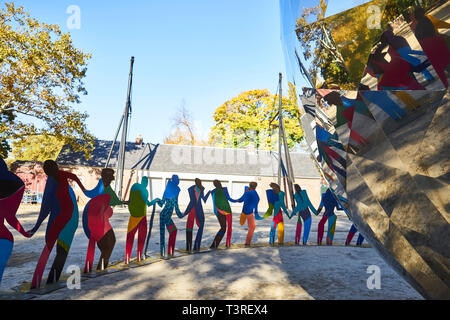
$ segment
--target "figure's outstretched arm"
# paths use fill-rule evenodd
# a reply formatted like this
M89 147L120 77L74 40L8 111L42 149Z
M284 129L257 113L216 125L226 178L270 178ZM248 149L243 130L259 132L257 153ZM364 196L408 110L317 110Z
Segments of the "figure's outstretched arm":
M291 214L292 215L288 215L289 219L293 219L291 218L294 217L299 211L299 206L297 201L297 204Z
M32 235L39 229L43 221L47 218L50 213L50 208L46 205L48 204L44 204L44 200L43 203L41 205L41 209L39 214L38 219L34 227L29 231L31 234Z
M211 193L211 189L205 196L204 193L202 197L201 195L201 199L202 199L204 203L206 203Z
M85 189L86 190L84 186L77 176L74 174L69 172L63 171L66 176L66 178L70 179L76 182L84 193Z
M53 183L50 181L48 179L45 187L41 205L40 213L39 214L38 219L35 225L29 232L32 235L38 230L43 221L47 218L50 213L51 209L51 202L56 196L56 190L57 186L56 183Z
M235 200L230 198L229 200L234 203L241 203L245 201L247 194L248 193L244 193L239 199Z
M265 217L261 217L258 213L259 212L255 211L254 214L256 220L263 220L264 218Z
M284 196L282 201L281 199L281 207L285 213L289 218L290 214L287 208L286 207L284 200Z
M158 198L157 198L153 199L153 200L149 202L148 200L147 202L147 206L150 207L157 204L161 207L161 200Z
M183 217L189 214L194 207L194 204L196 200L194 200L191 198L189 203L185 210L184 214L183 212Z
M296 215L300 210L301 206L301 199L303 198L299 198L300 194L296 193L294 197L296 206L295 207L290 217L290 219ZM315 212L316 212L315 208L314 211Z
M8 224L15 229L25 237L28 238L32 237L31 236L31 232L29 231L25 231L25 230L22 226L18 220L15 215L7 216L5 220L9 223Z
M110 202L110 206L114 206L126 204L128 202L124 201L121 201L118 197L116 193L111 188L109 193L107 194L110 194L111 198Z
M267 217L271 216L274 210L274 208L273 204L269 203L268 209L267 210L263 217L263 219L267 218Z
M254 213L254 215L256 220L263 220L264 218L260 216L259 217L258 209L258 205L260 200L258 196L255 206Z
M324 200L322 195L321 201L319 207L316 212L316 213L314 214L319 215L322 210L322 209L324 205Z
M177 199L176 199L174 204L175 210L175 211L177 215L180 219L184 217L185 215L182 213L181 212L178 205L178 196Z
M308 206L314 214L317 214L317 212L315 208L310 201L309 197L308 197L307 193L305 193L306 195L306 201Z
M264 216L262 218L259 214L257 208L256 208L254 212L255 219L258 220L263 220L265 219Z
M101 194L104 192L103 187L103 183L102 179L100 179L96 186L91 190L84 190L84 193L87 197L92 199Z
M318 215L321 213L323 206L319 206L319 207L316 212L315 214Z
M166 199L162 198L164 199L160 199L156 198L158 199L154 199L158 201L155 202L161 207L163 207L166 201Z
M225 186L225 188L223 188L224 193L227 200L233 203L237 203L238 201L232 198L231 197L229 194L228 190Z

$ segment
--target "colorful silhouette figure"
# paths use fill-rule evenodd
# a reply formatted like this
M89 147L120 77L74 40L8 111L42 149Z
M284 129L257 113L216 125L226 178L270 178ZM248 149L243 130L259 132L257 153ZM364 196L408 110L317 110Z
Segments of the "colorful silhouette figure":
M448 88L448 82L445 71L450 62L450 52L445 37L439 34L430 18L425 15L425 10L420 7L416 7L411 15L413 22L412 26L414 33L424 52L427 56L445 87Z
M358 230L357 229L355 225L353 224L350 229L346 240L345 245L350 245L351 242L354 236ZM360 232L356 243L357 246L361 246L364 240L364 237Z
M235 201L243 204L244 202L240 220L240 225L243 226L247 220L248 226L248 231L245 244L248 247L251 243L254 231L256 227L255 218L258 220L262 220L263 218L259 216L258 211L258 206L260 199L256 191L257 183L255 182L251 182L248 187L245 188L245 191L241 198Z
M350 131L350 136L357 144L364 145L368 142L361 135L352 128L352 123L354 115L354 111L367 116L369 112L364 102L358 99L350 99L345 97L341 95L336 91L332 91L325 95L324 99L327 103L332 104L336 106L336 121L337 119L336 128L347 124ZM317 141L322 141L328 144L329 138L325 139L320 139ZM335 137L331 137L336 140L337 136L335 132ZM339 157L337 154L333 156L334 158ZM335 145L329 145L332 146L337 146Z
M160 250L161 256L165 256L165 226L169 233L169 237L167 251L168 256L174 255L175 243L176 241L177 229L172 219L172 215L174 210L179 218L183 218L184 216L181 212L178 205L178 196L180 191L179 184L179 178L177 175L173 175L169 181L164 192L162 200L157 201L158 205L163 208L160 214Z
M342 150L344 146L336 141L338 138L336 132L333 136L319 125L316 125L316 139L318 147L319 155L319 161L324 160L333 172L337 173L344 178L346 177L346 173L345 169L346 167L346 162L344 158L335 151L330 148L333 147L337 147ZM342 167L342 168L336 165L335 162L338 162Z
M391 99L387 91L363 91L362 96L385 112L388 116L395 120L400 121L405 115L406 117L406 112L396 103Z
M103 270L108 266L110 257L116 242L115 234L109 221L113 213L112 206L127 204L127 202L120 200L112 188L111 183L114 179L114 170L107 168L102 170L101 177L96 187L92 190L84 192L87 197L92 198L85 207L83 214L83 228L85 233L89 240L84 272L87 273L92 271L96 243L101 252L101 255L97 266L97 270Z
M137 231L138 234L137 255L137 261L141 261L144 256L143 252L147 233L147 220L146 216L148 207L155 205L161 199L155 199L150 202L148 200L149 194L147 189L148 183L148 177L143 177L140 183L133 184L131 188L128 209L129 207L130 217L128 225L126 244L125 261L127 264L130 259L133 247L134 239Z
M324 226L328 219L328 229L326 243L328 245L332 245L332 241L333 241L336 223L337 218L334 212L335 209L341 209L341 207L335 198L330 189L329 189L322 195L321 202L317 211L317 216L321 212L323 207L325 207L325 211L322 218L319 223L318 228L318 233L317 244L322 246L322 242L324 231Z
M32 234L26 232L16 217L16 214L21 202L25 188L23 181L17 176L8 170L7 165L1 157L0 160L0 285L1 283L4 270L13 250L14 240L12 233L8 229L5 224L5 221L12 227L22 234L25 238L30 238Z
M273 214L274 215L270 230L269 243L274 244L277 230L278 228L278 244L281 245L284 243L284 229L283 210L289 218L290 214L287 209L285 205L285 193L281 190L279 185L275 183L271 183L270 186L273 189L266 190L267 197L269 205L269 208L263 218L265 218Z
M32 235L38 230L44 220L49 216L46 232L45 241L45 246L38 261L33 277L31 287L32 289L40 286L47 261L56 242L57 242L56 256L49 275L47 283L58 280L63 268L65 262L76 230L78 226L78 209L75 196L73 191L69 185L68 179L75 181L84 192L85 188L76 175L65 171L59 170L57 163L51 159L44 162L44 172L48 175L42 201L41 208L36 225L29 231Z
M296 192L294 196L296 202L296 206L290 218L294 217L298 212L298 218L296 230L295 240L295 244L299 244L300 242L302 227L302 220L305 227L303 233L303 245L306 245L308 240L311 227L312 220L310 210L317 216L317 211L311 203L306 190L302 190L298 184L295 184L294 187Z
M231 247L232 223L232 213L229 201L237 202L231 198L226 187L222 187L222 183L218 180L214 180L213 183L216 188L210 192L213 200L214 211L219 221L220 229L216 235L210 248L217 248L225 234L225 232L227 233L226 242L226 247Z
M426 90L411 74L411 71L416 72L423 68L415 67L405 60L389 45L387 53L390 57L389 63L385 58L386 53L382 52L383 46L379 46L369 57L366 70L372 75L377 78L378 90Z
M204 188L200 179L196 178L195 181L195 185L191 186L188 190L190 201L187 207L183 216L189 215L188 216L186 227L186 249L188 252L195 251L199 251L200 249L204 226L205 220L204 213L202 205L202 201L206 203L209 193L205 197L204 192ZM194 243L194 247L192 249L192 242L194 222L195 221L198 227L196 238Z
M404 37L394 34L392 27L389 23L387 29L382 35L381 38L381 43L387 45L391 46L392 50L391 52L396 51L400 57L414 66L424 65L424 68L421 71L425 78L429 81L433 80L434 78L429 71L425 67L428 64L423 64L421 60L413 56L414 55L426 56L423 51L416 50L412 50L408 42Z
M73 204L73 208L72 217L66 225L58 237L56 250L57 254L47 279L47 284L53 283L59 281L62 272L73 240L79 223L79 211L75 194L72 188L69 185L69 193Z

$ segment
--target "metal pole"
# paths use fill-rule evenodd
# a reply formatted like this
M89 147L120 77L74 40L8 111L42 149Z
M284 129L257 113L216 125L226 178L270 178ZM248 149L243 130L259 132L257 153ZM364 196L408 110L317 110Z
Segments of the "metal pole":
M107 161L105 165L105 168L108 168L112 154L115 144L117 140L118 135L123 122L124 116L123 114L122 116L119 125L116 132L115 137L114 139L108 155Z
M298 54L297 50L295 50L295 54L296 54L297 61L299 65L301 73L306 77L312 88L315 92L315 86L311 77L301 61L301 60Z
M292 209L294 209L293 185L293 174L290 156L289 153L289 149L286 138L284 124L283 118L281 115L280 123L281 121L282 135L283 141L285 154L286 162L286 166L285 164L287 175L286 179L287 179L288 190L290 196Z
M127 98L125 110L123 117L124 125L122 132L122 135L120 147L118 167L117 174L116 192L118 195L119 199L124 200L122 197L122 191L125 161L126 144L128 129L128 123L130 115L131 105L131 97L132 81L133 73L134 57L131 57L130 68L129 80L128 87Z
M278 129L279 127L278 152L278 158L279 156L278 163L278 184L281 189L281 181L282 167L281 169L282 163L282 159L281 146L282 142L281 137L282 132L281 131L281 124L282 104L282 75L283 74L279 73L279 109L278 114L279 124Z
M286 176L288 190L285 189L286 193L289 192L291 203L292 208L294 209L293 184L293 172L289 152L289 148L287 142L282 111L282 92L281 88L282 80L282 75L280 72L280 99L279 122L280 136L283 142L285 155L285 166L287 177ZM280 150L280 159L281 157L281 148Z
M155 216L156 204L152 206L153 207L150 221L148 231L145 248L144 253L146 258L148 256L147 253L152 230L154 217Z

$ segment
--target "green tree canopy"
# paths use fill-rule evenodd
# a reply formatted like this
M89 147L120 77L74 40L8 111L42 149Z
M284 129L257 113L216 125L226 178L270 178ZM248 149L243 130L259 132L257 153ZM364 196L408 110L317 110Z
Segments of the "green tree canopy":
M84 151L88 157L94 141L93 136L88 132L85 121L88 115L74 110L71 105L80 103L80 95L86 95L87 92L82 81L86 74L89 55L74 47L69 33L62 33L59 26L42 23L30 17L29 13L25 12L23 7L16 8L14 3L6 3L4 9L0 8L0 150L5 154L8 150L8 140L23 139L29 136L42 135L55 137L59 141L71 145L76 151Z
M384 12L386 0L374 0L372 1L337 14L330 17L325 20L331 31L330 33L341 54L344 59L344 63L350 79L344 88L348 89L356 90L360 84L371 50L378 41L381 35L386 29L388 22L385 17Z
M12 142L12 151L10 156L16 160L33 161L38 161L43 162L46 160L56 160L59 153L64 145L64 143L60 141L55 137L51 136L41 135L39 136L29 136L25 139L17 140Z
M407 9L412 6L421 6L427 9L434 5L445 2L445 0L374 0L326 18L325 14L327 7L326 0L320 0L318 5L310 8L304 7L301 16L297 19L296 34L303 52L303 57L308 61L310 66L309 71L315 82L320 74L326 84L338 84L342 89L356 90L361 80L370 52L387 26L387 22L392 22L402 14L407 20L409 16ZM379 25L375 24L377 17L379 17ZM374 11L374 7L379 10ZM373 21L374 25L370 26Z
M386 20L391 21L403 14L405 19L409 21L410 15L409 8L419 6L427 10L432 7L444 4L448 0L388 0L383 14L384 14Z
M344 84L352 82L345 65L345 61L340 52L330 33L330 27L324 18L327 6L325 0L320 0L319 5L309 8L303 8L303 12L296 22L296 34L303 52L304 59L308 61L310 66L308 70L312 77L314 82L317 82L319 74L327 82ZM313 18L316 18L314 22L309 21Z
M211 128L210 135L210 144L219 147L227 147L242 148L252 145L257 149L266 149L277 148L277 139L270 138L270 131L269 122L277 115L279 108L279 100L278 95L271 95L269 91L265 90L252 90L244 92L226 102L217 108L213 116L216 124ZM282 97L283 113L287 141L290 148L294 148L303 138L303 130L299 124L299 120L300 113L294 97ZM278 118L271 123L275 126L279 126ZM276 129L273 134L278 134Z

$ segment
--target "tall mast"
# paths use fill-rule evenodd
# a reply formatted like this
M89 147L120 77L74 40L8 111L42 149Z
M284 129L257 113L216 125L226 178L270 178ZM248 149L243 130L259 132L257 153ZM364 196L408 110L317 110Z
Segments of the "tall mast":
M293 186L294 178L293 173L292 164L289 152L289 146L288 146L285 132L285 128L284 123L282 111L282 75L280 72L279 76L280 80L280 91L279 114L279 126L280 138L279 147L281 144L281 139L284 147L285 159L286 159L285 164L285 168L287 176L285 178L287 181L287 187L286 193L289 193L290 198L292 207L293 210L295 205L294 199ZM279 174L281 169L281 162L279 159ZM279 151L279 157L281 160L281 148ZM280 182L280 176L279 179Z
M279 133L278 140L278 184L281 188L282 165L282 151L281 153L282 145L282 132L281 127L282 107L282 75L283 74L279 73L279 105L278 116L279 124L278 128Z
M120 130L123 125L118 158L116 169L116 174L115 191L120 199L122 199L122 192L123 180L125 165L125 161L126 143L128 131L129 119L131 115L131 95L134 61L134 57L131 57L129 79L128 84L127 97L126 104L124 112L121 117L117 131L112 145L108 157L107 162L105 167L108 167L110 162L111 156Z

